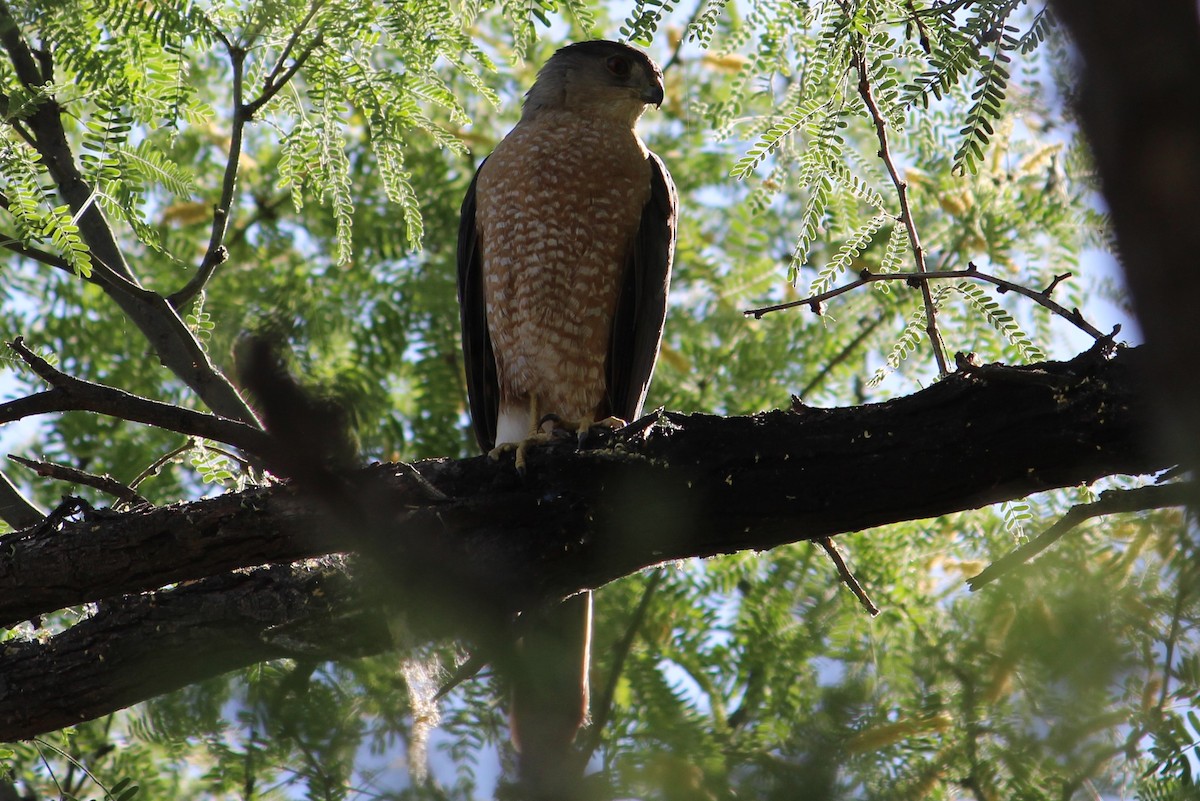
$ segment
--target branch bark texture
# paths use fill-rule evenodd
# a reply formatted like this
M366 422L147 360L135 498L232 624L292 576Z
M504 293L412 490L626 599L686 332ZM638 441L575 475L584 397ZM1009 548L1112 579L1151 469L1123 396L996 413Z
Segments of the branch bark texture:
M1106 359L1095 350L1067 363L975 368L911 396L876 405L834 409L799 408L736 418L671 413L640 435L577 453L571 444L533 449L524 480L507 460L434 460L414 466L377 465L346 476L338 493L316 493L284 485L142 512L93 514L55 530L35 527L0 539L0 620L11 623L86 602L100 602L100 612L43 643L13 641L0 645L0 741L21 738L106 713L173 688L259 660L291 655L330 659L393 647L380 626L346 626L344 620L402 620L413 643L451 635L485 640L507 631L514 613L670 560L774 547L900 521L937 516L1111 475L1151 473L1174 464L1172 454L1151 450L1146 434L1150 403L1141 391L1140 352L1133 348ZM360 554L352 584L341 564L296 561L346 551Z

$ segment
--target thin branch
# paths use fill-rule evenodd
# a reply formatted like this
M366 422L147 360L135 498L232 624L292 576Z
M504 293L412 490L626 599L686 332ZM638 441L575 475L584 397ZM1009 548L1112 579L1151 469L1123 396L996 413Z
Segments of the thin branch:
M439 688L433 697L434 703L439 701L463 683L474 678L489 664L489 658L475 651L467 658Z
M1123 491L1110 490L1103 492L1098 500L1092 503L1076 505L1042 534L994 562L979 574L968 580L968 586L974 591L1029 561L1079 525L1093 518L1112 514L1142 511L1167 507L1182 506L1195 501L1199 485L1192 482L1180 482L1164 485L1154 485Z
M215 273L216 269L228 259L228 251L223 243L228 228L243 146L244 128L248 118L244 110L243 99L244 71L246 50L235 47L229 47L232 76L232 114L230 142L219 201L214 208L209 244L195 276L182 288L168 297L169 303L178 310L201 292Z
M114 497L125 503L139 506L150 505L149 501L130 487L107 475L97 475L77 468L45 461L40 461L9 454L9 459L34 471L37 475L71 483L89 486Z
M87 279L100 286L118 290L132 298L144 299L157 297L156 293L145 289L139 285L128 280L95 255L91 254L92 270ZM63 258L52 253L27 245L12 237L6 237L0 242L0 246L19 255L66 272L73 276L77 275L75 268Z
M150 477L158 474L163 466L180 455L195 447L196 441L194 437L189 437L184 443L156 459L136 476L130 483L130 488L135 489L144 481Z
M664 75L680 60L681 52L683 48L689 39L689 33L691 28L699 17L703 9L707 4L702 0L697 3L687 21L684 25L679 39L670 56L663 64L661 68Z
M859 75L858 90L874 124L880 145L878 155L885 165L896 191L901 209L900 221L904 224L914 256L918 273L926 273L925 254L909 204L906 183L899 174L891 154L887 134L887 123L872 93L864 50L862 44L855 50L852 61ZM946 376L950 370L936 321L936 309L928 283L922 282L920 287L926 314L926 331L932 345L940 376Z
M44 519L46 513L22 494L8 478L4 473L0 472L0 520L2 520L14 529L23 529L37 524Z
M926 55L928 55L932 53L928 30L921 16L915 7L913 0L907 0L906 7L909 13L911 22L915 24L919 35L919 43Z
M665 570L659 567L651 575L647 582L638 605L633 614L620 641L615 644L613 662L605 687L597 707L599 711L590 723L588 739L581 751L581 760L583 764L587 763L599 745L611 714L613 702L621 675L635 639L642 626L654 595L665 576Z
M875 605L849 568L837 547L831 538L825 537L816 541L834 563L841 580L852 592L866 611L872 617L879 615L881 610Z
M1181 623L1190 584L1182 576L1173 606L1171 621L1165 641L1165 652L1163 658L1162 677L1157 707L1161 714L1165 708L1173 677L1173 664L1175 656L1175 648L1181 633Z
M1078 309L1069 310L1049 298L1049 293L1057 284L1057 280L1044 291L1035 290L979 270L972 262L966 269L924 272L876 273L864 270L859 273L859 278L848 284L822 293L786 303L746 310L742 313L759 319L766 314L800 306L810 306L817 312L823 302L873 282L902 280L910 284L919 283L924 287L930 280L949 279L968 279L988 282L1000 287L1001 292L1013 292L1032 299L1055 314L1064 318L1097 340L1103 339L1113 335L1103 333L1086 321Z
M19 255L52 267L74 274L74 268L64 259L54 254L25 245L18 240L11 237L0 235L4 237L0 242L0 246Z
M275 451L274 441L266 432L241 422L196 411L134 395L120 390L73 377L63 373L35 354L24 343L23 338L19 337L8 345L41 378L51 384L51 390L0 404L0 425L37 414L67 411L91 411L188 435L192 435L227 443L254 455L266 458Z
M312 40L295 58L292 64L285 69L284 65L312 20L323 5L323 0L314 0L305 16L296 27L272 69L265 79L260 96L245 107L248 116L252 116L272 99L282 88L286 86L311 55L324 41L322 32L318 31Z
M230 146L223 178L221 195L214 210L209 245L195 275L181 288L169 296L168 300L174 308L179 309L200 293L212 278L216 271L228 258L228 250L225 244L233 207L233 200L243 145L245 125L253 118L256 112L278 93L294 76L303 64L323 41L323 36L319 32L286 71L283 66L304 31L322 5L318 0L311 7L288 41L275 65L264 81L264 87L259 97L247 104L244 99L246 50L227 43L232 69L232 105Z

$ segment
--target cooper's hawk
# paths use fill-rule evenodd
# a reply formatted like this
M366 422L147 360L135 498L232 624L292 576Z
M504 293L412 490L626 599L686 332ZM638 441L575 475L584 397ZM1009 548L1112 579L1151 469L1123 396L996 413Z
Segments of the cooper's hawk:
M644 53L620 43L593 40L562 48L545 64L526 97L521 120L478 169L463 203L458 255L458 286L470 407L476 438L485 452L501 444L525 442L548 414L577 428L612 416L629 420L639 416L660 346L674 246L677 196L666 167L645 146L633 128L647 105L660 105L664 98L662 72ZM523 657L514 680L513 735L521 751L521 776L534 795L554 797L554 767L569 764L569 746L586 715L590 593L570 599L524 632Z

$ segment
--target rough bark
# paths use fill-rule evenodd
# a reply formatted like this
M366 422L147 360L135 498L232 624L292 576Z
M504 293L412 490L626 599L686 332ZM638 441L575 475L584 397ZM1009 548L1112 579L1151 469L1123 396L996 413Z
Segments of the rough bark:
M800 408L735 418L670 413L643 434L579 453L570 444L533 450L526 478L517 477L510 460L434 460L414 466L376 465L349 476L330 492L279 486L141 512L88 514L80 521L16 533L0 540L0 618L10 623L81 603L102 601L98 612L45 642L11 641L0 646L0 740L19 739L99 715L241 665L276 657L335 658L394 647L380 620L405 622L406 645L448 635L480 639L506 631L513 612L671 560L756 549L963 510L1111 475L1151 473L1173 464L1173 455L1148 448L1149 401L1142 392L1138 349L1105 358L1095 350L1070 362L980 369L951 377L914 395L875 405L833 409ZM352 583L344 560L292 563L313 556L354 551L360 554Z

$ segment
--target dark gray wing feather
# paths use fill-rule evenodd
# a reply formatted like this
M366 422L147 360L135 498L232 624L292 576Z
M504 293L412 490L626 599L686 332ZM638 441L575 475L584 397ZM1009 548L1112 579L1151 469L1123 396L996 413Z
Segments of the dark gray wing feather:
M476 186L479 174L477 170L466 193L461 209L457 256L457 281L464 361L471 417L476 439L481 449L487 451L494 447L495 442L499 394L495 360L487 324L482 265L476 222Z
M667 297L674 254L678 199L674 184L667 169L658 157L651 152L649 159L652 169L651 196L643 210L640 225L626 264L625 276L616 311L607 362L609 414L631 421L639 416L658 356L667 308Z

